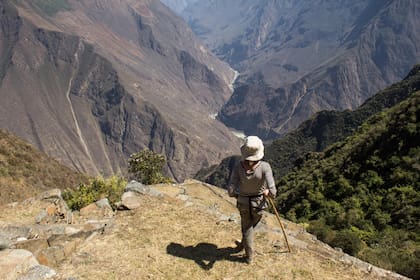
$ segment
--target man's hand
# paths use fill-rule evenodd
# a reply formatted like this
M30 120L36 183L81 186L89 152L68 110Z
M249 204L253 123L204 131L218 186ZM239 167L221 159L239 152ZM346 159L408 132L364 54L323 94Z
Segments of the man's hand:
M266 197L269 196L269 191L270 190L266 189L263 191L263 195Z

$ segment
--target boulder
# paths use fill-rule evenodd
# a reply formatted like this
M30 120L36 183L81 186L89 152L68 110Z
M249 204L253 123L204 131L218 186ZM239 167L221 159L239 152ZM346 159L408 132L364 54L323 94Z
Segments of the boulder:
M62 199L62 191L59 189L52 189L47 191L46 191L38 195L37 198L39 200L49 200Z
M5 236L1 235L0 236L0 250L2 250L10 248L10 247L12 243L11 239Z
M158 196L163 196L163 194L155 189L154 189L151 187L138 182L134 180L131 180L127 185L124 191L127 192L133 192L144 195L148 195L155 196L160 197Z
M20 237L22 237L29 238L31 234L31 228L28 226L20 226L10 225L0 226L0 236L2 236L5 238L11 239L12 240L16 240Z
M30 252L26 250L20 249L8 249L0 251L0 279L6 279L4 280L12 279L16 279L16 275L23 275L31 269L39 264L34 255Z
M139 208L142 204L142 200L140 196L137 192L129 191L128 192L124 192L121 198L121 205L123 208L128 209L130 210Z
M111 218L115 215L114 214L112 207L111 207L108 199L104 198L94 203L88 205L80 209L79 215L85 218L100 220L106 218Z
M141 194L148 194L150 191L150 187L143 184L139 182L133 180L129 182L125 188L124 192L135 192Z
M31 252L36 256L43 250L49 247L47 240L48 239L40 238L38 239L33 239L17 242L15 244L15 248L18 249L23 249L27 250Z
M63 245L55 245L57 246L52 246L47 248L39 253L37 257L38 260L40 264L45 265L51 267L57 267L59 263L63 261L64 260L66 256L64 252L64 248Z

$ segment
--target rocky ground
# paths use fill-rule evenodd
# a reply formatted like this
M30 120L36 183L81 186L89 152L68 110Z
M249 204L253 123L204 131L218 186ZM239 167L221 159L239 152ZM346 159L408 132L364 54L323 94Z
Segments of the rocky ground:
M256 233L257 257L250 266L243 261L243 252L237 251L235 243L240 237L239 216L235 207L235 201L227 196L224 190L191 179L181 184L145 186L133 181L128 184L118 211L113 211L106 199L86 207L77 212L70 211L62 199L60 190L52 190L20 203L13 203L0 207L0 279L7 279L148 279L177 279L187 277L191 279L407 279L402 276L368 264L330 247L319 241L312 235L307 233L302 226L283 220L291 250L289 254L280 226L274 215L266 213Z

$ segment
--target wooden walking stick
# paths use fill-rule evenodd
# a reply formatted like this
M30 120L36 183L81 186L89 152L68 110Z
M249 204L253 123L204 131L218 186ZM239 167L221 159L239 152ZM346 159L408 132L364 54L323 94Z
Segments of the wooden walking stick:
M271 197L268 197L268 199L271 205L274 210L276 217L279 223L283 233L288 249L288 252L291 253L291 250L288 241L285 231L285 230L281 221L278 213L274 203Z

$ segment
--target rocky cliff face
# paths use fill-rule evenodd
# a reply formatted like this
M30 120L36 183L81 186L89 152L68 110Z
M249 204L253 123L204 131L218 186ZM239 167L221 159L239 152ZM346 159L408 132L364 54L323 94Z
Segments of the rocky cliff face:
M146 147L165 155L168 161L167 172L179 180L192 175L201 167L215 162L236 149L238 145L237 140L224 125L210 117L224 104L231 94L229 86L234 74L230 67L214 58L196 39L185 23L157 1L123 1L118 4L112 1L68 1L53 3L43 1L0 1L0 54L0 92L2 101L0 108L0 126L20 136L67 165L92 175L125 172L128 156Z
M241 130L248 134L259 134L267 138L277 137L295 127L314 113L323 109L354 109L367 98L386 86L403 78L409 70L420 58L418 43L420 35L418 27L420 23L418 15L420 8L418 1L344 1L335 2L315 1L265 1L230 1L228 8L224 7L222 1L201 2L186 9L183 14L197 33L220 57L229 62L241 72L234 95L222 110L219 118L227 124Z

